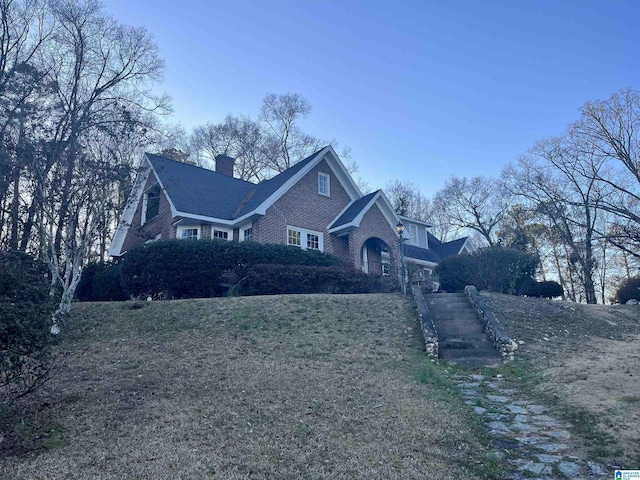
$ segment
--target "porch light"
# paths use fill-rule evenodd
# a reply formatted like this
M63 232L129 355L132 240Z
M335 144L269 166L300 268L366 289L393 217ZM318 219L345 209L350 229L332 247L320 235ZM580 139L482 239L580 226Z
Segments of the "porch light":
M396 226L396 230L399 235L399 247L401 263L401 284L403 295L407 296L406 295L406 291L407 289L405 276L406 276L405 270L404 247L404 239L403 234L405 227L400 220Z

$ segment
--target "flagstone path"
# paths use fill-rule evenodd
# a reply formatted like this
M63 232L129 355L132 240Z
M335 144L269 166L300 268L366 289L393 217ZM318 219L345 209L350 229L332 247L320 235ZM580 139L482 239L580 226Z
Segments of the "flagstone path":
M497 459L504 460L514 468L509 476L510 480L555 480L559 479L584 480L608 480L613 478L614 467L608 467L587 458L572 437L567 424L554 416L547 407L525 399L516 390L506 387L500 378L492 378L477 374L472 375L456 375L455 381L465 400L487 424L495 450L493 454Z

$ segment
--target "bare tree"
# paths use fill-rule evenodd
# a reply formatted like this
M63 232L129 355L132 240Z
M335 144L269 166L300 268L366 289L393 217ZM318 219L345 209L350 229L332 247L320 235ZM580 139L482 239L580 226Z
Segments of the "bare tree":
M385 192L394 209L398 215L409 217L424 221L429 221L429 216L431 209L431 203L429 199L422 195L417 185L407 181L394 180L387 183L385 188Z
M616 220L609 230L601 233L618 248L623 249L630 254L640 258L640 92L627 87L604 101L589 102L584 105L580 119L571 126L572 135L577 137L608 167L588 172L596 181L612 191L598 206L616 216Z
M445 187L434 196L434 209L440 211L452 228L467 230L477 232L491 247L497 243L496 231L509 204L508 198L504 193L499 183L495 180L480 176L469 179L453 177L446 182Z
M596 227L598 219L598 208L607 193L600 188L592 173L600 171L603 163L591 148L570 132L565 136L538 142L527 155L521 157L516 165L512 165L505 170L505 184L513 194L530 201L533 207L550 221L554 234L561 243L568 264L567 276L571 279L575 277L583 292L575 297L582 295L587 303L597 303L594 279L596 264Z
M279 95L271 93L264 98L260 113L260 122L265 125L266 138L263 149L263 153L268 160L270 168L278 172L282 172L320 148L323 144L318 138L302 132L297 125L298 121L305 118L311 111L311 106L305 98L296 93L290 93Z
M154 96L150 89L152 83L160 79L163 67L155 44L146 30L122 25L103 12L101 4L94 0L0 0L0 142L0 242L4 245L37 251L49 264L56 289L61 288L63 292L60 313L68 310L83 265L99 237L103 251L105 234L119 197L118 188L126 185L130 164L117 154L121 149L113 148L116 141L126 145L133 137L144 136L158 112L166 110L167 98ZM103 147L96 148L98 138Z

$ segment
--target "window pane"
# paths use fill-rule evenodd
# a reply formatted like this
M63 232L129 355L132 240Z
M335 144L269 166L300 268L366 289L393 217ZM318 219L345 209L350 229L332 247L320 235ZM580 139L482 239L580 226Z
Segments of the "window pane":
M183 229L182 232L182 239L198 239L198 229L196 228L190 228L188 229Z
M252 227L244 230L244 236L243 240L246 241L251 241L252 239Z
M224 231L216 230L214 228L213 233L213 238L217 238L221 239L228 240L228 232Z
M330 178L329 176L325 174L319 173L318 180L318 190L320 194L328 196L330 195Z
M288 232L288 244L291 245L297 246L301 246L301 235L300 231L293 230L289 229Z
M160 187L156 186L149 190L147 193L145 217L145 221L148 221L158 216L159 212L160 194Z
M319 250L319 236L314 234L307 234L307 248L310 249Z

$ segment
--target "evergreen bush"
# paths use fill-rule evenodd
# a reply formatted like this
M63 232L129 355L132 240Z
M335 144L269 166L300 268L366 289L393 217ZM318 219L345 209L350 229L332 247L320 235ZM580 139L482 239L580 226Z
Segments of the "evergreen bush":
M632 277L624 280L619 287L616 293L615 297L616 301L620 303L625 304L631 299L640 300L640 277Z
M291 294L325 293L338 294L368 293L393 291L398 289L397 281L388 277L368 275L353 268L345 266L284 265L271 264L253 266L239 284L239 293L246 295Z
M538 282L532 279L530 279L523 283L519 291L520 295L531 297L553 298L563 296L563 291L562 287L558 282L552 281L544 281Z
M500 293L515 294L519 292L521 286L533 277L538 263L537 258L529 253L514 249L497 246L480 249L470 255L464 255L449 257L441 261L435 271L439 278L441 289L455 292L463 290L466 285L474 285L480 290L487 290Z
M340 266L341 262L337 257L321 252L274 244L262 244L255 242L231 242L215 239L213 240L167 240L154 242L136 247L128 252L122 264L121 277L123 288L127 294L140 297L162 293L168 298L185 298L218 296L222 293L221 283L231 278L236 281L247 276L256 265L275 264L282 266L301 265L305 266L332 267Z
M22 252L1 251L0 256L0 402L7 403L34 390L47 379L52 359L52 348L55 343L55 338L51 333L52 315L56 308L56 300L50 293L49 271L43 263Z

